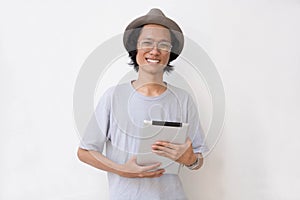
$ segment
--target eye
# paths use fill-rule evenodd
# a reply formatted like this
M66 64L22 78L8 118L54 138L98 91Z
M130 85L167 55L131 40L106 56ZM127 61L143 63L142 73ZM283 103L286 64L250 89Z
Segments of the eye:
M171 50L172 46L169 42L161 42L158 44L158 48L162 50L169 51Z
M153 45L153 41L148 40L146 41L141 41L141 46L144 47L152 47Z

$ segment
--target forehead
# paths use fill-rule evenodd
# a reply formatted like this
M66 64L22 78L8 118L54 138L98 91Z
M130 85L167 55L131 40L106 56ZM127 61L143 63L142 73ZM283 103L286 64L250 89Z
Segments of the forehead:
M171 40L170 31L165 27L160 25L152 24L148 24L143 27L140 34L139 39L151 39L159 41L162 40L166 40L170 41Z

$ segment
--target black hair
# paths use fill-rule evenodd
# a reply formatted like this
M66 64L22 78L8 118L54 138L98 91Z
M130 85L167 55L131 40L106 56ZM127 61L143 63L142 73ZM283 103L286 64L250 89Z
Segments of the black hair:
M141 31L144 25L141 26L133 30L132 31L128 39L128 44L132 50L128 52L131 60L129 64L133 66L135 71L138 72L139 68L139 66L136 60L137 50L137 42ZM169 72L173 71L174 70L174 66L170 64L170 62L176 59L179 55L171 51L170 54L169 60L166 67L165 66L164 71ZM170 33L171 39L172 48L177 49L178 49L179 43L179 42L172 30L168 29Z

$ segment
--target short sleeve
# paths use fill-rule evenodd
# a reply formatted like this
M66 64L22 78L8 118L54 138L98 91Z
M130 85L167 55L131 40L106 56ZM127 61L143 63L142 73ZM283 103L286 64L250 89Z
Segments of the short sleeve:
M104 93L104 94L99 101L96 107L95 111L91 117L86 127L83 135L81 139L79 147L83 149L97 151L102 153L106 142L109 137L108 132L109 132L110 116L110 100L109 96L108 91Z
M188 115L189 131L188 135L192 142L192 145L194 153L203 153L208 151L209 150L205 143L205 136L203 130L201 126L200 119L197 107L194 102L191 96L189 96L188 101Z

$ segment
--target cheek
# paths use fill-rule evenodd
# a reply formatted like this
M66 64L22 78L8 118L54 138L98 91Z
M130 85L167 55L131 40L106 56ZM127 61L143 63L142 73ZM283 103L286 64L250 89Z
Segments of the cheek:
M144 62L144 57L142 53L138 51L136 57L137 64L140 65Z
M169 60L170 56L170 54L166 54L168 55L163 56L163 60L164 64L167 64Z

